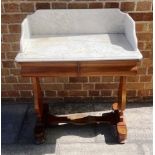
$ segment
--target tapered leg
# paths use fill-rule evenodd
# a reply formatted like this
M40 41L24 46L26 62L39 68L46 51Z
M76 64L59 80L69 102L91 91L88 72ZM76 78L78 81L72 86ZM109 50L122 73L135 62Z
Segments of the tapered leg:
M39 78L37 77L32 77L33 86L34 98L34 106L36 114L37 119L36 124L34 131L35 140L37 144L40 144L44 142L45 140L45 123L44 108L42 102L42 94L40 85L39 80Z
M117 125L118 139L119 143L125 143L125 141L127 138L127 128L124 117L124 113L126 106L126 77L122 76L124 77L120 77L120 81L118 93L118 102L119 118L119 123L118 121Z
M126 106L126 77L122 76L121 75L120 80L118 94L118 106L119 110L123 112L125 110Z

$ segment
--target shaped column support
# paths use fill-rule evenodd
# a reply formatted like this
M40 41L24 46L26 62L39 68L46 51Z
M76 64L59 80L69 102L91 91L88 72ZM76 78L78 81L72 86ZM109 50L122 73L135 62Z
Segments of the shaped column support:
M35 142L38 144L44 143L45 139L45 122L44 109L42 101L42 95L39 79L38 77L32 77L33 88L34 98L34 107L36 114L37 120L35 121L37 121L35 126L34 131Z
M120 79L118 94L118 104L119 118L119 122L117 123L117 127L118 139L119 143L125 143L125 141L127 138L127 128L124 116L124 112L126 107L126 78L125 76L121 76Z

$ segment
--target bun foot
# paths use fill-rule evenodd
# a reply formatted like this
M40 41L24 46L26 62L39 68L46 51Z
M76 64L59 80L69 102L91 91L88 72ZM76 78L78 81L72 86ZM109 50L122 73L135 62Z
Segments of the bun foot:
M127 136L127 127L125 123L124 122L121 122L117 123L117 129L118 137L118 141L120 144L124 144L126 142Z
M35 143L38 144L43 144L45 141L45 128L43 124L38 124L40 125L36 125L35 129L34 127L34 131Z

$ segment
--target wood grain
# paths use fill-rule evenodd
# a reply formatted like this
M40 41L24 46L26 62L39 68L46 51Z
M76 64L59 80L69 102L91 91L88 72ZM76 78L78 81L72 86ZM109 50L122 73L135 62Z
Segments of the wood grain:
M22 76L33 76L37 77L43 76L41 77L48 76L92 76L105 76L103 75L110 76L123 76L134 75L137 73L136 62L137 61L102 61L104 62L101 61L97 62L63 62L65 63L59 62L61 63L55 62L49 63L49 62L41 64L41 62L31 63L21 63L21 72Z

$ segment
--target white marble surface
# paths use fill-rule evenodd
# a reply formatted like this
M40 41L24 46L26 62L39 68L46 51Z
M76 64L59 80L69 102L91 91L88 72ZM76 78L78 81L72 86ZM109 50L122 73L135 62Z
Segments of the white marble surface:
M76 34L81 34L112 33L123 33L124 31L125 18L126 14L122 12L118 9L66 9L62 10L58 9L60 10L39 10L37 11L33 14L27 17L29 21L30 30L32 35L53 35L58 34L56 35L67 34L73 35Z
M134 51L132 47L129 43L125 36L122 34L104 34L100 35L89 35L69 36L53 37L45 36L41 38L42 37L37 37L30 39L28 39L24 48L24 52L22 52L16 57L16 61L63 61L61 60L67 61L98 60L113 60L134 59L140 59L143 57L142 56L138 50Z
M105 60L121 60L142 59L142 56L137 47L137 39L135 31L135 23L129 15L121 12L119 9L76 9L72 9L70 10L37 10L34 14L30 15L23 21L22 26L22 34L20 43L21 51L15 59L18 62L41 61L82 61Z

